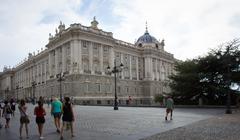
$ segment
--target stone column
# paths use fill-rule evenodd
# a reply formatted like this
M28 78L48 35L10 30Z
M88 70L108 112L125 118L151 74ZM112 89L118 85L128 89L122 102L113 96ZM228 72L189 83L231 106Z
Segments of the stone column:
M149 57L147 57L144 59L145 63L145 80L152 80L152 59Z
M123 63L123 59L124 61L123 56L124 56L121 52L120 57L121 60L120 63ZM124 79L124 68L121 73L121 78ZM126 67L125 65L124 67Z
M49 76L53 75L52 74L52 70L51 68L52 66L52 61L51 63L52 59L51 56L51 52L49 52L48 57L48 63L49 67L48 65ZM34 72L34 69L33 70Z
M158 79L157 76L158 71L157 70L158 61L159 60L155 59L155 70L154 81L156 79L157 80Z
M47 77L47 60L45 63L45 69L44 67L45 71L45 80L44 81L46 85Z
M138 64L139 66L138 61L138 56L136 56L136 72L137 80L139 80L139 71Z
M159 60L156 60L156 78L158 82L159 80L159 68L158 65L159 67L158 63L159 65Z
M163 78L163 74L162 76L163 67L162 66L163 64L161 63L163 63L160 59L160 73L159 77L162 82Z
M62 49L62 72L65 72L66 70L66 48L63 44Z
M37 84L39 81L39 75L38 77L39 73L39 64L37 62L36 67L36 80L35 80Z
M114 61L115 59L114 54L114 50L112 46L108 49L110 49L110 62L109 63L111 64L109 64L112 69L114 66ZM122 62L121 60L120 64Z
M78 40L77 44L78 46L78 64L79 72L82 73L83 73L82 60L82 49L81 40Z
M129 70L130 80L132 80L132 57L133 56L129 55Z
M105 74L103 66L103 47L101 43L100 50L100 70L102 75L106 75Z
M59 54L58 49L55 49L55 75L54 76L59 73L58 66L58 62L59 64L58 58Z
M93 65L93 42L90 42L89 53L89 65L90 73L93 74L94 74Z
M78 48L79 50L78 45L78 41L76 38L73 42L74 48L74 73L79 73L79 69L78 64L79 66L78 61Z
M43 79L43 62L41 62L40 65L40 82L42 85Z
M70 41L70 74L72 74L74 70L73 71L74 57L74 45L73 41Z

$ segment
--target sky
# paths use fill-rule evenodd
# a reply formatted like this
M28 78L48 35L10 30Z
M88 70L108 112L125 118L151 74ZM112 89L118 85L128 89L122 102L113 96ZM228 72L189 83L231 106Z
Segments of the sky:
M174 54L174 57L181 60L196 58L204 55L212 49L223 43L240 37L240 0L3 0L0 5L0 72L6 66L14 67L25 59L29 53L37 52L45 47L48 42L48 37L49 33L54 34L61 20L67 27L74 23L79 23L89 27L94 15L99 23L98 27L103 30L108 32L112 32L114 38L128 42L133 44L145 31L146 21L150 35L159 40L165 39L165 50L170 53Z

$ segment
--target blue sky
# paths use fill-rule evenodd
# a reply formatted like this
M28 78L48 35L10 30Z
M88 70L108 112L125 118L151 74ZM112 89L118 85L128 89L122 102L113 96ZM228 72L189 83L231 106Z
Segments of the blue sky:
M240 37L240 0L193 0L144 0L50 0L7 0L1 2L0 9L0 62L0 71L5 65L13 67L25 59L30 51L36 53L48 43L48 33L54 34L60 20L68 27L73 23L79 23L88 26L95 15L99 23L99 28L109 32L113 32L114 38L132 43L145 32L145 22L148 21L148 29L151 35L160 40L165 39L165 50L174 54L175 57L182 60L194 58L207 53L211 48L215 48L220 44L233 39Z

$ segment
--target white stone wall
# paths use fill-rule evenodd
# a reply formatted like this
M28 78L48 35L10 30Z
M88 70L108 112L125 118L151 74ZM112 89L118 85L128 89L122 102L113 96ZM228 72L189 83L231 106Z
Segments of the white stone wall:
M45 96L49 97L54 96L59 96L59 83L56 78L56 74L64 72L66 78L62 85L63 94L76 97L80 103L87 101L95 103L96 100L103 100L105 104L112 103L114 90L114 83L113 75L111 76L107 73L106 69L109 65L112 69L114 66L114 59L118 67L122 62L124 64L124 68L121 73L117 73L117 89L120 101L125 104L129 96L131 96L135 104L151 104L155 94L161 94L167 87L163 86L169 75L174 72L173 67L174 60L173 56L162 49L158 49L154 48L150 45L146 45L146 48L140 48L132 44L117 40L112 38L112 34L96 29L90 29L87 27L77 24L73 24L70 28L63 30L54 37L51 37L46 50L36 55L34 55L15 69L14 84L20 87L18 91L19 97L32 97L33 89L32 82L36 82L35 94L37 97L41 96ZM5 81L1 81L1 85L4 85Z

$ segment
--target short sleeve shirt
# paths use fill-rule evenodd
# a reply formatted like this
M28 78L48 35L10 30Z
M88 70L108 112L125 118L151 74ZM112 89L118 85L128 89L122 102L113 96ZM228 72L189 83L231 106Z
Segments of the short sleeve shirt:
M166 108L171 109L173 109L173 103L174 105L173 99L169 98L168 100L167 98L166 104Z
M62 112L62 104L58 99L57 101L53 101L51 105L52 105L53 111L53 113L57 113Z

